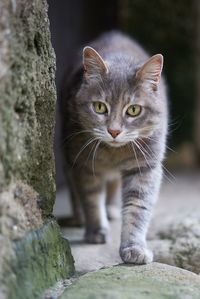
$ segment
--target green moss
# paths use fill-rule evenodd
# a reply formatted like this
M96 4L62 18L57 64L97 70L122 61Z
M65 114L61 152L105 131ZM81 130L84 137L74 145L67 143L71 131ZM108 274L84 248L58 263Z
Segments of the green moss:
M29 233L21 240L14 243L15 258L10 263L10 273L8 270L5 276L6 284L8 284L9 292L8 299L14 299L40 298L45 289L53 285L61 279L65 279L71 276L74 271L74 264L69 245L67 240L61 238L59 228L55 221L50 221L40 229Z

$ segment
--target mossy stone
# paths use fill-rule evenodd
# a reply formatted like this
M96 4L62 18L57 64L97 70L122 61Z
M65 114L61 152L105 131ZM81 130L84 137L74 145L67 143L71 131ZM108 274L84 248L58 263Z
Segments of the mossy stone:
M68 241L61 237L59 228L54 219L46 223L41 229L28 233L23 239L15 242L14 247L15 258L9 262L11 270L12 268L12 275L5 273L5 278L9 290L8 299L14 299L41 298L42 295L45 289L53 285L60 280L68 278L74 273L74 263Z
M67 289L61 297L61 299L123 299L131 299L135 298L140 299L200 299L200 277L197 275L188 271L167 265L156 263L151 264L142 266L125 265L121 265L88 273L79 278L74 284Z
M54 284L59 280L70 276L74 269L73 261L67 241L62 239L57 224L52 218L52 212L55 199L55 171L53 149L54 120L56 96L55 81L55 56L51 44L46 0L34 0L30 1L22 0L0 0L0 7L0 298L23 299L40 298L43 291Z

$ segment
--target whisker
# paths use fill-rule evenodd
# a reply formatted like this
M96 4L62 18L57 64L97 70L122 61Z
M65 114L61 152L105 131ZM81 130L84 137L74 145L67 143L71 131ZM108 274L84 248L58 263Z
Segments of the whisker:
M172 121L172 122L168 124L168 128L169 127L175 126L175 129L174 127L171 131L170 129L169 132L170 134L180 128L184 119L184 117L179 117L181 116L177 117L173 120Z
M77 160L80 155L85 149L90 144L99 138L95 138L93 137L89 139L81 148L79 152L76 156L73 163L72 168L73 168Z
M145 137L145 138L153 141L159 143L160 141L160 140L153 138L149 136L150 137ZM170 146L165 145L167 149L168 149L174 153L176 153L177 155L178 152L169 147Z
M163 174L166 179L172 184L175 182L173 181L167 176L170 175L175 181L175 178L167 169L163 164L164 163L160 162L162 167L168 174L168 175L164 172ZM147 151L147 153L149 157L149 158L154 159L156 158L151 156L150 155Z
M140 142L139 145L136 141L135 139L134 141L133 141L139 150L142 154L149 168L152 170L152 168L149 163L147 159L145 154L141 148Z
M94 128L93 130L98 132L102 132L103 131L97 128Z
M148 144L143 141L145 140L141 140L139 137L138 143L139 141L139 140L143 142L149 150L150 150L151 154L140 144L142 143L139 143L142 148L146 153L149 157L149 158L154 159L157 161L159 160L157 158L154 153L148 145ZM162 162L159 161L161 163L162 167L168 174L169 175L170 175L173 180L177 180L176 179L168 169L164 166ZM173 181L171 181L171 180L164 172L165 177L169 180L170 183L173 183Z
M67 142L68 142L73 138L78 135L85 133L92 133L92 131L90 130L81 130L83 131L75 132L73 133L68 136L61 142L61 146L62 146Z
M141 171L139 164L138 158L134 147L132 143L131 142L131 146L133 150L135 156L136 162L138 166L140 174L140 176L142 176Z
M95 176L95 155L99 146L101 142L101 140L98 140L95 148L93 154L92 165L93 173L94 178Z
M90 156L94 149L96 145L96 144L95 142L92 146L87 158L86 163L87 164L89 160Z

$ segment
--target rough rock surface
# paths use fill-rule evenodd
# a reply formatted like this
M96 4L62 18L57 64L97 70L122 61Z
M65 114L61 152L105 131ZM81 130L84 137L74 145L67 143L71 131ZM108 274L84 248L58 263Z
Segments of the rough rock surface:
M12 274L11 276L6 277L9 291L8 292L8 299L16 299L41 298L42 295L47 287L52 286L58 281L68 278L73 274L74 270L73 260L68 242L61 237L58 225L56 224L54 220L50 220L43 225L41 229L29 233L21 240L15 242L14 247L16 257L11 260Z
M59 278L62 278L72 272L73 266L72 258L69 250L63 250L67 243L62 240L55 220L48 228L49 233L45 230L47 218L51 217L55 196L53 146L53 138L55 103L56 98L54 81L55 65L55 59L50 42L49 25L47 14L47 4L45 0L35 0L31 1L21 0L0 0L0 7L0 245L0 298L7 298L8 290L13 290L16 284L23 294L18 297L17 292L13 293L10 298L37 298L37 292L31 297L30 293L26 293L30 288L23 289L25 280L28 286L31 282L34 289L38 286L38 290L49 286ZM26 260L35 262L37 267L25 263ZM51 250L47 248L48 238L51 242ZM27 258L32 251L31 260ZM36 261L40 257L40 263ZM19 266L14 267L15 263ZM53 258L53 262L49 261Z
M194 273L174 267L157 263L153 263L145 266L133 266L121 265L88 273L82 276L71 286L69 286L61 297L61 299L70 299L74 298L79 299L130 299L134 298L141 299L165 299L169 298L174 299L196 299L200 298L200 277Z
M190 271L200 274L200 221L200 217L191 216L181 220L175 221L157 233L159 240L156 242L152 242L152 247L154 248L154 252L156 252L156 260L162 262L177 266Z
M48 27L47 8L46 1L35 0L28 3L24 0L16 1L10 1L2 0L0 4L0 59L0 129L0 192L6 188L10 190L9 184L17 183L17 181L22 181L33 187L39 195L38 201L43 211L47 215L51 213L53 205L55 192L54 179L54 169L52 145L53 136L55 100L55 89L54 82L55 60L53 52L50 43L50 37Z

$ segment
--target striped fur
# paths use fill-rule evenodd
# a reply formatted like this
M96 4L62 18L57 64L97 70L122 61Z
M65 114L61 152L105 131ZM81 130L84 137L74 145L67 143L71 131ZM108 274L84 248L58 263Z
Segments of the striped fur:
M98 52L85 48L83 57L84 71L81 57L77 58L77 62L71 73L66 75L65 90L62 96L63 131L65 166L73 201L81 202L85 219L86 232L85 236L87 241L91 243L103 243L107 241L109 228L107 217L113 218L110 212L117 201L122 200L122 223L120 255L124 262L139 264L151 262L153 255L146 245L146 235L154 204L157 198L162 177L162 161L164 157L167 128L167 99L163 79L159 77L162 69L162 55L154 56L150 61L148 55L137 43L121 33L112 32L104 35L89 45ZM133 104L140 104L143 108L141 115L134 118L128 117L126 113L127 107ZM91 106L93 101L100 101L106 104L108 112L106 115L98 115ZM108 127L122 132L115 139L108 133Z

